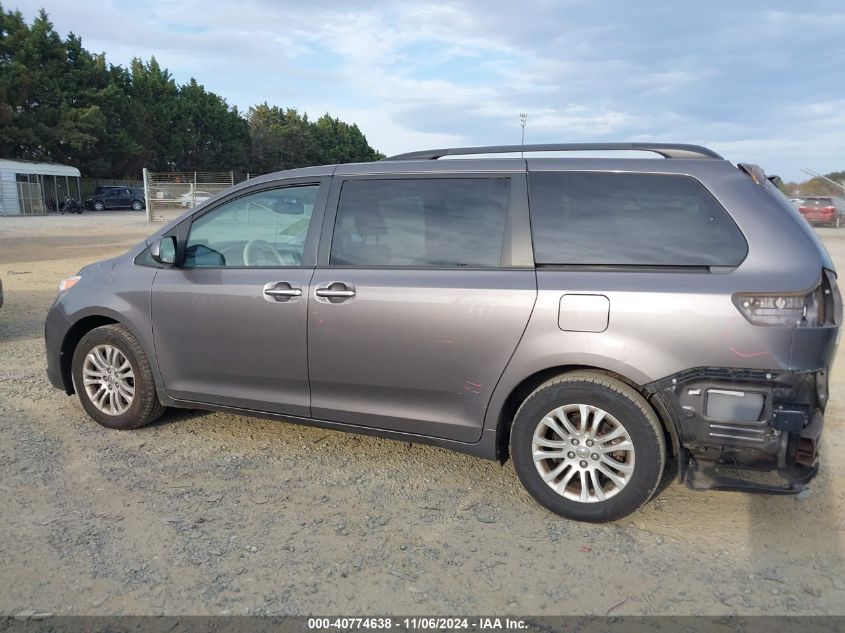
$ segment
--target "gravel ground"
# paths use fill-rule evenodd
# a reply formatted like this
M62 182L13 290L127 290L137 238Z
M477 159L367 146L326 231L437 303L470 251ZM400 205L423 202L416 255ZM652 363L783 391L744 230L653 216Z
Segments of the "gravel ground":
M630 518L602 526L575 524L547 513L523 491L511 467L435 448L217 413L171 411L156 425L131 432L108 431L87 418L77 401L51 388L44 374L43 320L59 281L93 260L116 255L152 231L140 214L126 212L42 218L0 218L0 270L6 294L0 324L0 615L30 610L60 614L349 614L402 613L454 615L459 613L576 614L845 614L845 507L845 386L841 353L834 370L821 473L802 498L692 492L673 481L658 498ZM845 231L820 230L840 269L845 270Z

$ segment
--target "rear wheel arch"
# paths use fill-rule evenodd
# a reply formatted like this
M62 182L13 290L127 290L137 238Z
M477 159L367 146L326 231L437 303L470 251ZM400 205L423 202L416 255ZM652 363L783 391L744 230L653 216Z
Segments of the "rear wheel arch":
M667 446L670 450L670 454L674 455L679 447L677 432L666 408L655 405L652 399L643 387L627 377L612 371L593 366L583 365L565 365L552 367L538 371L522 380L509 394L498 416L496 432L496 459L503 464L509 459L511 427L516 413L523 402L540 386L567 374L586 371L605 375L625 383L641 394L663 427Z

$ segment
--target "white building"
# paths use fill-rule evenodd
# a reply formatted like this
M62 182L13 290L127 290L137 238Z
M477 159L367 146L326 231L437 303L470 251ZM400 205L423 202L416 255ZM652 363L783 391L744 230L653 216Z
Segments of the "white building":
M0 215L41 214L57 210L67 197L81 199L80 174L78 169L67 165L5 159L0 159Z

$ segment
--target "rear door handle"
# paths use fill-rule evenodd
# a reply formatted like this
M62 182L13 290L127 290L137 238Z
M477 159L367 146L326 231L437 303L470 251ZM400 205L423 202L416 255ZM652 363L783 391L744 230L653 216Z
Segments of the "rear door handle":
M314 291L317 297L339 300L350 298L355 296L356 294L354 287L343 282L332 282L324 286L319 287Z
M268 283L264 285L263 292L266 300L273 302L281 302L286 301L293 297L298 297L302 295L302 288L295 288L288 282L278 281Z

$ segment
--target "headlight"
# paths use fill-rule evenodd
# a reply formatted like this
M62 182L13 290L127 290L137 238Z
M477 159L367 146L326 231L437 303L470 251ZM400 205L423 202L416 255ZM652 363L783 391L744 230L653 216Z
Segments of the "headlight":
M74 275L59 282L58 287L59 294L60 293L70 289L80 281L81 277L80 275Z

